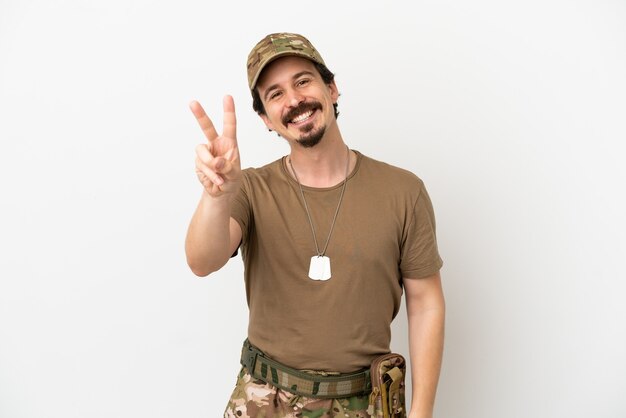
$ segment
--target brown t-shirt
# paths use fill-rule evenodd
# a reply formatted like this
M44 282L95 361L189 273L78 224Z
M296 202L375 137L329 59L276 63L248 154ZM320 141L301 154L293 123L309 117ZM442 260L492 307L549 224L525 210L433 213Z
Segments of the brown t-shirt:
M310 259L316 252L313 236L296 181L288 174L285 157L261 168L244 170L242 185L233 205L232 217L240 224L243 234L241 252L245 267L245 283L250 313L248 335L250 342L275 360L298 369L350 372L367 367L375 357L389 352L390 325L400 306L402 293L402 278L420 279L435 274L442 266L436 243L434 215L430 199L421 180L412 173L372 159L357 152L357 164L348 178L344 197L326 253L331 261L332 277L326 281L316 281L308 277ZM324 246L342 188L341 184L328 188L313 188L303 186L320 249Z

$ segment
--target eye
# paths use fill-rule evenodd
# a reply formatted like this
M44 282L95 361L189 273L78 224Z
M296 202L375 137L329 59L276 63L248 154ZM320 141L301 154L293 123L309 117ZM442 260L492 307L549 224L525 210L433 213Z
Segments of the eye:
M301 87L301 86L305 86L310 83L310 79L306 78L302 78L304 79L301 79L296 82L296 86Z
M277 98L281 96L282 92L278 90L276 90L269 94L268 100L272 100Z

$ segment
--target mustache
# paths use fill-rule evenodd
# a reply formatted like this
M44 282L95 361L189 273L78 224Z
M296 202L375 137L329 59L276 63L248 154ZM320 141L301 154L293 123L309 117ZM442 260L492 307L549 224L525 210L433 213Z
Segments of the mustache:
M288 124L290 120L301 114L306 112L315 110L322 109L321 103L314 101L309 102L304 102L300 104L296 107L292 109L286 114L283 116L282 121L284 125Z

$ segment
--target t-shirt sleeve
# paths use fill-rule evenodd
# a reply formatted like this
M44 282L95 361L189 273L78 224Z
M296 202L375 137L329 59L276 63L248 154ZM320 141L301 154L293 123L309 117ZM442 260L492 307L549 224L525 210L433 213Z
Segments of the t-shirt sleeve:
M403 278L424 278L432 275L439 271L443 263L438 251L436 236L436 229L434 212L430 198L424 186L420 180L420 190L413 208L408 226L404 233L401 255L400 270Z
M250 203L249 194L250 187L249 186L249 180L244 170L242 174L242 181L239 189L235 197L231 211L231 217L240 225L242 233L242 240L241 244L245 245L247 241L252 221L252 211ZM236 251L233 256L237 254Z

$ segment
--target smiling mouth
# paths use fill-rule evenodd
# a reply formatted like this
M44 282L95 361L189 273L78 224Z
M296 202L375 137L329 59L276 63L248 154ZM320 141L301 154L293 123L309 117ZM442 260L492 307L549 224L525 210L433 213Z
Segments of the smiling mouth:
M321 103L314 101L309 102L303 102L296 108L291 109L284 117L282 120L283 123L286 127L291 124L298 126L303 126L313 118L315 117L317 111L322 109Z
M309 110L289 120L289 123L294 124L298 124L303 122L307 120L311 117L314 112L314 110Z

